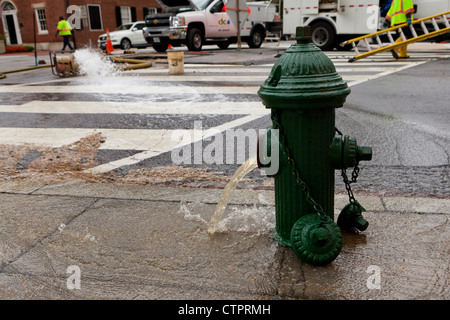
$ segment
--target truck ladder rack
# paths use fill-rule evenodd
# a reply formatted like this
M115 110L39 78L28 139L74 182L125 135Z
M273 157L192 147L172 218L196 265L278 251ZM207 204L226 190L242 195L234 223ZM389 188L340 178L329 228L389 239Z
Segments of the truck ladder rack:
M347 61L349 62L353 62L384 51L393 50L405 45L412 43L417 42L450 32L450 25L448 20L450 19L450 10L442 13L414 21L409 25L406 23L370 34L369 34L345 41L339 44L343 47L351 43L357 55ZM360 40L364 41L368 51L363 53L359 52L357 45ZM398 30L402 40L401 42L396 43L391 34ZM402 29L402 28L406 28L409 26L412 36L411 38L407 39ZM390 43L384 46L380 39L380 35L383 35L386 34ZM377 48L372 48L367 39L375 38L379 47ZM419 24L425 34L418 35L413 25L417 25ZM445 26L445 28L440 29L436 19L443 19ZM430 21L435 31L429 31L426 26L425 22Z

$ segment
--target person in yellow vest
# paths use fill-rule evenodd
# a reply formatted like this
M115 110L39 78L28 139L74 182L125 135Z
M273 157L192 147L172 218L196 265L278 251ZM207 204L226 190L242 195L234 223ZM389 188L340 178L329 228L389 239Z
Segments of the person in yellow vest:
M403 24L407 22L409 26L413 19L414 8L412 0L393 0L390 8L385 18L389 22L391 27L397 26ZM407 53L407 45L402 46L397 49L393 50L392 49L392 53L395 58L407 58L411 57ZM395 43L400 43L402 40L400 36Z
M70 23L61 16L59 19L57 26L57 33L56 31L55 38L59 32L59 35L63 37L64 44L62 50L63 52L65 49L67 45L71 51L73 48L70 43L70 39L72 27L71 27Z

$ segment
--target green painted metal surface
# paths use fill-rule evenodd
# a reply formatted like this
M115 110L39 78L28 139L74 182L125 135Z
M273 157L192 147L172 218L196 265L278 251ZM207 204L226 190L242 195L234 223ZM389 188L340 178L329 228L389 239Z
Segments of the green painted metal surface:
M270 108L285 108L300 109L323 108L337 108L342 106L346 97L350 92L347 84L336 71L335 67L331 60L318 48L311 41L310 30L309 26L304 28L297 28L297 43L288 48L282 56L277 61L273 67L271 73L268 78L259 89L258 93L262 100L263 104Z
M279 170L275 176L275 199L276 215L275 238L284 245L292 247L299 258L310 264L321 265L331 262L339 253L342 246L342 236L334 220L334 169L350 167L359 161L371 159L371 148L358 147L354 138L336 136L335 121L335 109L341 107L350 91L346 83L337 73L331 60L311 42L310 27L299 28L297 30L297 43L291 46L279 59L272 69L270 76L259 89L258 93L264 105L271 109L272 127L267 130L269 134L275 129L279 130ZM270 150L270 146L265 147Z
M303 111L291 109L286 109L281 112L280 120L283 133L302 179L309 187L310 195L316 202L320 204L325 213L332 219L334 218L334 170L331 165L330 150L330 142L334 138L335 108L317 108ZM297 184L297 179L287 161L287 155L280 151L280 167L275 179L275 191L276 223L275 230L277 239L284 244L290 246L290 237L293 224L304 215L316 212L316 210L308 200L307 195ZM273 113L279 110L272 110Z
M297 220L292 229L291 236L293 249L297 256L303 261L313 265L324 265L334 260L340 253L342 246L343 238L338 226L328 217L322 217L316 214L308 214Z

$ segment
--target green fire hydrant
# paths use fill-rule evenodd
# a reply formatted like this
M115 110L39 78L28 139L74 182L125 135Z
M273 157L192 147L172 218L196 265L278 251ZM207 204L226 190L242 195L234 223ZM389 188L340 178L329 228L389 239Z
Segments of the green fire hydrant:
M275 237L281 244L292 247L297 256L304 262L315 265L322 265L332 262L339 254L342 247L342 238L341 229L357 228L363 232L369 224L362 216L364 209L354 198L350 184L355 181L359 170L358 165L360 160L372 160L372 148L358 146L354 138L343 135L335 126L335 109L341 107L350 91L345 81L338 75L332 62L324 53L311 42L311 32L309 27L297 27L296 42L278 60L274 66L269 77L260 88L258 93L264 105L271 110L272 127L268 128L258 145L265 149L264 154L278 151L279 171L272 175L275 179L275 204L276 216ZM351 201L342 211L336 224L334 220L334 169L340 169ZM354 167L352 178L348 179L344 169ZM262 169L266 165L259 154L259 165Z

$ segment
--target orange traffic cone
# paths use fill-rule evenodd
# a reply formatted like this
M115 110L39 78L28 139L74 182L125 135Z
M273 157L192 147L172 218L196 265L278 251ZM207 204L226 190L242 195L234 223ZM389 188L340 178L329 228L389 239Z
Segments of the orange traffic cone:
M112 43L110 38L109 29L106 29L107 33L106 50L107 54L108 54L114 51Z

